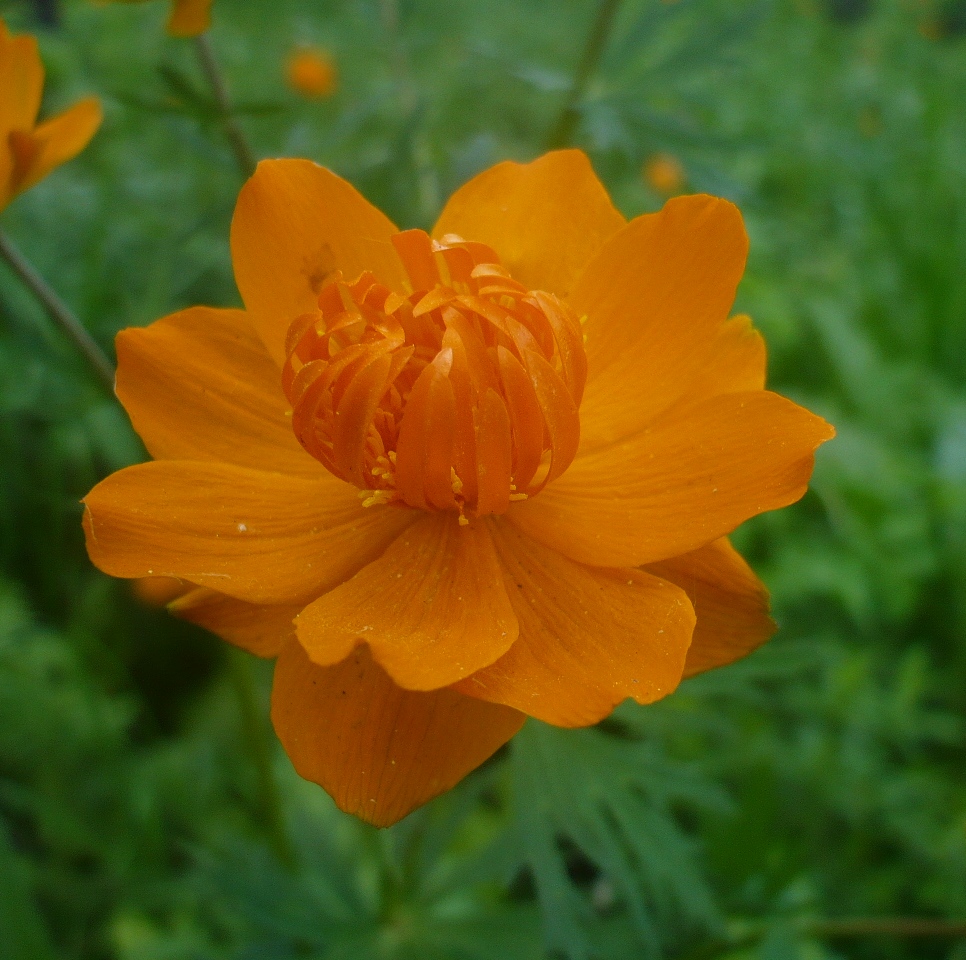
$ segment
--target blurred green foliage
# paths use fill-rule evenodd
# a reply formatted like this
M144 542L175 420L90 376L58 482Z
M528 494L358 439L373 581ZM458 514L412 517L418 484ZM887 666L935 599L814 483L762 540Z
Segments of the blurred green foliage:
M625 707L599 729L562 732L531 723L510 747L448 795L381 834L340 814L319 789L298 779L277 744L271 758L294 865L277 854L231 659L214 639L136 603L125 586L91 569L82 546L79 498L104 474L145 457L124 416L5 268L0 268L0 950L2 960L242 958L525 960L557 956L831 960L835 958L966 958L963 939L860 934L845 921L870 917L966 918L966 150L966 11L960 2L773 0L625 0L599 67L579 101L576 135L627 216L661 203L640 177L641 162L660 150L680 159L692 190L724 194L743 207L753 248L738 307L754 317L770 344L772 386L828 416L840 434L820 455L812 491L799 506L749 522L737 540L772 588L780 635L743 664L690 681L665 702L647 709ZM595 11L590 0L380 0L359 3L216 0L212 42L228 76L240 120L260 156L306 155L337 169L403 226L428 225L453 187L497 159L535 157L555 125ZM101 341L187 304L237 304L226 241L239 179L189 43L164 37L165 3L102 6L65 1L62 29L41 35L50 110L92 90L104 98L108 119L89 150L5 210L2 225ZM325 46L339 63L340 89L331 101L309 104L284 89L281 66L290 47L307 41ZM16 30L35 29L26 3L0 0L0 12ZM269 665L257 664L257 681L266 736Z

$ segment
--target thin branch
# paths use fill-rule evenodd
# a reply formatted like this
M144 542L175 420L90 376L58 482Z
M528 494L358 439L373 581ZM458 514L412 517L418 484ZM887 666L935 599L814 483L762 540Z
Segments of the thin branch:
M210 86L227 139L243 176L247 178L254 173L257 162L255 155L234 113L225 78L216 58L207 34L200 34L194 38L201 67Z
M931 938L946 939L966 938L966 921L908 917L859 917L836 919L810 918L794 918L748 923L735 923L731 930L682 955L678 960L711 960L757 944L772 930L784 927L799 935L820 939L848 939L878 937L905 939Z
M547 140L548 150L567 146L570 142L579 117L579 106L586 92L587 87L595 71L606 48L622 0L599 0L596 15L581 59L574 73L573 79L561 112Z
M88 362L102 384L113 394L115 375L114 367L105 353L70 309L17 248L6 234L0 229L0 254L44 308L49 315L73 343Z

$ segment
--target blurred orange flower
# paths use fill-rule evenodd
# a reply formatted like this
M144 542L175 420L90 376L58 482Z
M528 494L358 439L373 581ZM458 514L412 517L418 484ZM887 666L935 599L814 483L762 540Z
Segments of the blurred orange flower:
M562 151L528 164L502 163L474 178L451 198L432 233L399 230L347 182L306 160L265 160L240 193L232 227L232 256L245 311L194 308L119 335L117 393L156 461L121 470L86 497L85 529L90 557L115 577L167 575L197 586L171 606L175 612L258 654L277 657L272 712L276 729L298 772L326 788L341 808L377 825L389 825L457 782L512 737L528 716L565 728L595 724L627 697L648 704L672 692L682 677L736 660L767 639L774 629L764 588L725 537L747 517L792 503L805 492L816 447L834 434L826 422L765 388L764 344L746 317L727 318L748 249L740 214L729 202L702 195L671 200L661 212L624 222L580 151Z
M206 31L211 26L211 7L214 0L172 0L172 8L167 25L167 31L174 36L185 37L198 35ZM146 0L108 0L108 2L137 3L146 2Z
M290 54L286 62L285 70L286 80L290 88L305 97L313 99L320 99L332 96L337 88L337 72L336 67L330 56L322 50L312 47L299 47Z
M673 155L666 153L659 153L650 157L644 164L642 168L642 175L646 183L656 192L665 196L669 196L679 193L684 187L686 183L686 176L683 166Z
M0 211L17 195L36 184L56 167L71 159L85 147L102 122L102 110L96 98L85 99L66 111L40 125L36 124L43 90L44 70L38 51L36 39L28 35L11 36L4 21L0 18Z

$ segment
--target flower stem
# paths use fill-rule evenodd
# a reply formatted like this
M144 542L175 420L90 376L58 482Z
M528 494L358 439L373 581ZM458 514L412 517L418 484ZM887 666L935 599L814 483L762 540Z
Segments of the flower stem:
M0 254L44 308L48 314L74 344L91 366L101 383L113 394L115 374L113 366L105 353L70 309L17 248L6 234L0 229Z
M736 925L734 929L684 955L680 960L710 960L753 946L760 941L773 929L783 926L800 935L821 939L841 939L875 937L888 937L904 939L929 938L966 938L966 921L962 921L909 917L860 917L839 919L805 918L785 922L771 921Z
M261 813L274 849L281 863L291 869L296 865L296 858L286 827L284 814L272 765L271 751L272 741L262 717L258 694L250 663L249 655L232 647L228 652L230 678L236 694L245 736L254 762L259 784Z
M234 113L224 75L219 65L207 34L202 33L194 38L200 63L213 94L221 123L239 168L246 179L254 173L257 162L253 151Z
M620 4L620 0L598 0L597 12L581 59L576 69L563 107L547 141L548 150L567 146L570 142L579 117L579 105L584 96L588 84L606 48Z

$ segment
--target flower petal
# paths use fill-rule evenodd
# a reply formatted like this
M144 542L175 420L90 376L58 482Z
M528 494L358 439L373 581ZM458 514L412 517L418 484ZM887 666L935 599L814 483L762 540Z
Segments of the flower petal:
M254 603L279 604L312 599L347 579L378 556L416 515L400 508L362 508L355 488L325 473L315 481L220 464L179 461L156 461L129 467L106 478L87 495L84 522L88 552L95 565L108 574L119 577L172 576Z
M703 343L694 345L690 353L677 363L675 377L662 384L659 394L642 389L640 374L629 367L621 369L612 367L589 388L580 409L581 427L580 455L624 439L646 428L658 417L677 417L701 402L722 394L762 390L765 384L766 352L763 338L752 326L749 317L739 316L722 323Z
M200 586L170 603L167 608L170 613L206 629L227 641L259 657L276 658L286 643L295 638L294 621L304 604L268 605L248 603Z
M503 585L499 564L486 524L480 521L460 527L456 513L428 514L408 527L378 559L361 570L354 577L309 605L297 619L298 638L314 662L325 667L345 659L357 645L366 643L374 659L398 686L411 690L431 690L446 686L493 662L510 648L517 636L516 619Z
M685 678L711 669L729 664L748 654L769 639L777 628L769 613L769 592L744 560L725 537L692 552L648 566L647 572L680 586L689 596L697 617L696 625L684 668Z
M429 800L451 788L511 738L523 724L525 716L512 709L463 696L450 689L427 692L405 691L395 685L362 647L337 666L321 667L313 664L297 642L285 647L277 661L272 699L272 716L277 734L300 776L320 784L343 810L378 826L389 826Z
M668 418L627 440L577 458L566 473L536 497L510 506L507 516L530 535L575 560L595 566L638 566L688 552L728 533L749 517L793 503L804 494L813 466L813 451L835 433L825 421L781 396L765 391L722 395L702 402L676 418Z
M608 715L617 704L630 696L640 703L650 703L672 692L680 681L695 620L692 608L683 589L635 569L589 569L529 539L510 524L496 522L491 526L509 594L520 626L519 639L501 659L456 685L455 689L472 696L513 707L547 723L568 727L590 726Z
M26 130L34 125L41 103L44 75L44 69L40 57L36 38L29 35L11 35L5 24L0 19L0 88L3 92L0 102L0 142L5 141L8 133L13 130Z
M432 232L437 239L447 234L457 234L467 240L485 243L496 251L514 278L532 289L545 290L564 297L570 290L578 272L604 242L626 223L611 202L584 153L577 149L549 153L528 164L505 161L477 175L452 195Z
M609 239L577 278L569 304L585 321L588 377L581 418L588 433L595 433L598 405L604 405L611 416L607 427L618 440L634 432L680 397L707 362L707 349L730 312L749 246L739 211L731 203L701 194L669 200L660 213L638 217Z
M195 307L159 320L147 327L122 330L116 340L118 360L116 392L151 455L158 459L208 460L316 478L324 473L324 467L301 448L292 429L288 402L281 388L280 372L242 311Z
M209 28L211 19L210 10L213 0L174 0L172 11L167 24L167 29L170 34L183 37L192 36L202 33Z
M280 363L285 360L284 341L289 324L300 315L316 309L318 294L324 282L339 269L351 281L368 269L383 283L395 291L405 290L405 273L390 241L397 227L347 182L326 169L304 159L263 160L240 192L231 228L231 249L237 285L255 326L273 357Z
M103 111L97 98L88 98L79 102L69 109L25 134L31 139L30 164L18 178L14 187L16 192L25 190L39 182L58 166L73 158L87 145L102 122Z

